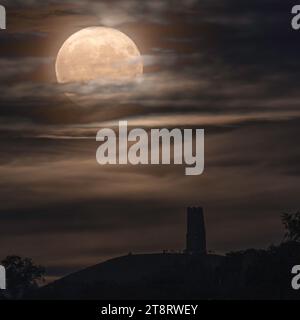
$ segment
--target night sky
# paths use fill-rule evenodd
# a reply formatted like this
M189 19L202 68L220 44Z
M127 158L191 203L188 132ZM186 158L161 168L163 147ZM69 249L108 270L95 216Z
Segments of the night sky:
M185 246L185 207L203 205L206 221L208 249L220 253L253 247L262 248L281 242L284 232L280 219L281 212L293 212L299 208L300 156L300 99L300 33L291 28L291 9L295 2L286 0L181 0L125 0L107 1L85 0L43 0L1 0L7 11L7 31L0 30L0 246L0 258L13 254L31 257L36 262L45 266L51 279L128 252L160 252L165 249L182 250ZM145 66L143 83L128 94L119 94L118 88L95 88L98 97L89 97L89 106L80 106L64 96L64 88L56 83L55 60L61 45L72 33L89 26L106 26L115 28L127 34L137 45L143 57ZM99 145L95 140L98 129L120 120L127 120L132 127L158 128L205 128L205 170L202 176L185 176L183 166L99 166L96 161L96 150ZM111 99L98 98L108 93Z

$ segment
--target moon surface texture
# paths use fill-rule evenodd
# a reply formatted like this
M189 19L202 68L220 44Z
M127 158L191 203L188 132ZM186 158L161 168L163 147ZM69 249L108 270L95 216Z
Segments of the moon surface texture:
M111 83L134 80L143 73L143 65L140 53L134 42L125 34L115 29L104 27L90 27L78 31L67 39L59 51L56 62L56 74L58 83L88 83L91 81L99 81L99 83L107 82Z

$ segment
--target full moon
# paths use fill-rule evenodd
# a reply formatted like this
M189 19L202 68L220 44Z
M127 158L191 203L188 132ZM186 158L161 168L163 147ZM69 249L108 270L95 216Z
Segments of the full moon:
M59 51L56 61L56 75L58 83L86 83L99 80L113 82L131 81L135 79L143 73L143 65L140 53L134 42L125 34L115 29L104 27L90 27L81 30L69 37L64 43Z

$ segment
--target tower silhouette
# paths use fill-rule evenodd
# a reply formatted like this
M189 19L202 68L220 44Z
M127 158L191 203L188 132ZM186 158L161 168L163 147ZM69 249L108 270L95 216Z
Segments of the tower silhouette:
M201 207L187 207L187 224L186 247L186 252L192 254L206 254L206 237L203 210Z

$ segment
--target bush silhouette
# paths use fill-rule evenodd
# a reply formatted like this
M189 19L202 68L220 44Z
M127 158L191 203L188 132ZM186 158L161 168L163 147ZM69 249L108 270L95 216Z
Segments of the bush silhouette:
M285 240L290 241L299 241L300 239L300 211L293 213L283 213L282 216L282 221L284 226L286 230L285 236Z
M11 299L20 299L33 291L38 288L40 283L44 282L44 277L45 271L44 267L35 265L30 258L22 258L18 256L8 256L0 263L5 267L6 271L7 283L7 289L5 293L5 297Z

